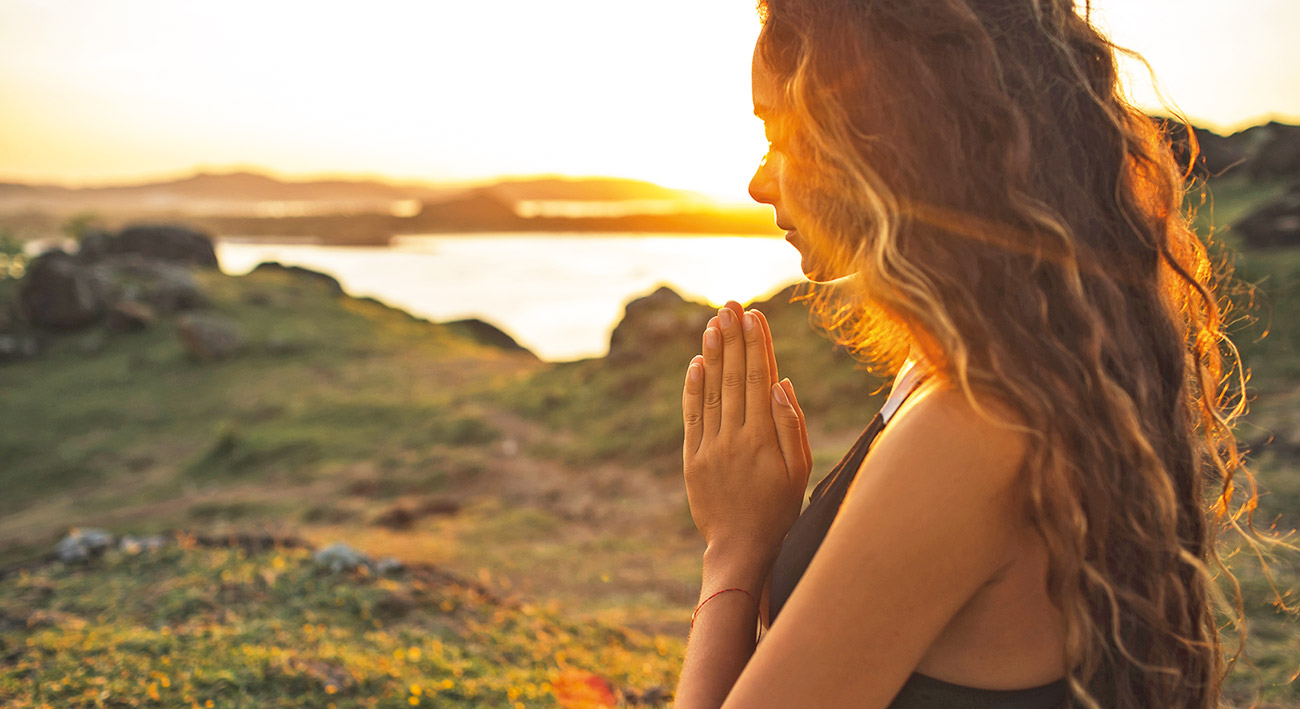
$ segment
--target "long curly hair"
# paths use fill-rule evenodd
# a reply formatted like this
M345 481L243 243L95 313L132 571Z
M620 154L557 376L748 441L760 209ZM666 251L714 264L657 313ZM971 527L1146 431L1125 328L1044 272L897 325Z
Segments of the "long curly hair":
M1051 552L1046 590L1065 618L1069 682L1076 704L1092 708L1217 707L1223 680L1245 643L1241 590L1215 550L1219 533L1234 527L1258 554L1288 543L1254 528L1255 480L1243 463L1231 425L1245 410L1246 373L1227 334L1226 265L1215 265L1183 206L1188 182L1158 124L1125 100L1119 86L1116 47L1090 24L1090 8L1059 0L763 0L758 54L779 80L781 103L774 118L794 195L809 214L798 226L838 272L857 275L830 285L812 285L805 296L822 326L879 372L892 372L915 346L942 377L960 387L980 412L980 398L990 394L1016 408L1031 444L1022 473L1030 519ZM1225 663L1215 610L1236 621L1242 644ZM1234 580L1235 604L1218 589L1210 562ZM1234 492L1242 479L1249 483L1250 498L1234 509Z

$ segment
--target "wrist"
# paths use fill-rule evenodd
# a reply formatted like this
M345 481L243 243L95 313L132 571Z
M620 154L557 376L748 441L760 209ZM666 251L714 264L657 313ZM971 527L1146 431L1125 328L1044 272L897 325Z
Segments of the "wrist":
M733 587L742 588L758 597L761 593L774 561L770 556L757 550L733 546L711 544L706 549L703 556L703 585L702 592L711 592L720 588Z

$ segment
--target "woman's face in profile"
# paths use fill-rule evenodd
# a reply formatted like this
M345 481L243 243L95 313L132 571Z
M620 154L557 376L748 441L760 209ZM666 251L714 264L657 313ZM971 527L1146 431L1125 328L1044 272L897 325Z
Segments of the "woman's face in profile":
M797 197L804 192L799 188L796 171L791 169L785 152L788 144L789 132L796 129L789 120L779 120L780 86L776 76L762 59L757 47L753 55L752 86L755 115L764 121L769 148L749 185L749 193L756 202L773 205L777 227L786 230L786 240L798 250L801 256L801 269L809 280L816 282L827 282L849 274L835 273L828 265L829 258L818 248L820 241L800 231L800 226L808 223L806 207Z

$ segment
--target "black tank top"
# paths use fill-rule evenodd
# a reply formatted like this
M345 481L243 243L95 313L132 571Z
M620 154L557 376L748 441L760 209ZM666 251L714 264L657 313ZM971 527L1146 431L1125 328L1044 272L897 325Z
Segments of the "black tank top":
M769 597L769 623L773 623L818 549L871 445L886 423L886 416L878 412L844 457L810 494L810 502L787 534L773 568ZM990 690L955 684L915 672L908 678L888 709L1060 709L1065 706L1070 693L1065 678L1037 687L1013 690Z

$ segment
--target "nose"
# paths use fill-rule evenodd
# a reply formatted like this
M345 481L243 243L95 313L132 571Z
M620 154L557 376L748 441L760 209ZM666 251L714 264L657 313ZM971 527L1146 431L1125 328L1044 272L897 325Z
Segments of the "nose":
M771 155L764 157L752 178L748 187L749 194L756 202L775 205L779 198L779 186Z

